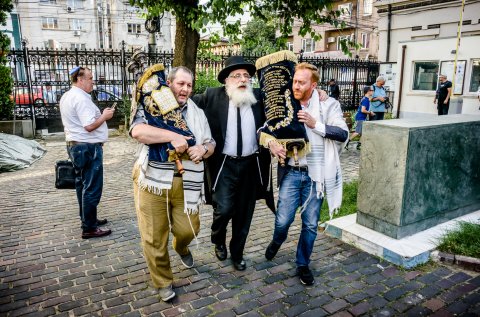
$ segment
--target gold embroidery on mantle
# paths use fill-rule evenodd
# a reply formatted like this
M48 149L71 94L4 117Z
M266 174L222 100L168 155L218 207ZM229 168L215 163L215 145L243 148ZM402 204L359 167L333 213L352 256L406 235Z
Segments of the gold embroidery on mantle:
M167 120L174 123L172 124L177 128L187 131L188 129L187 124L186 126L186 121L183 119L182 114L180 110L176 110L178 111L171 111L165 115L163 116L164 120Z

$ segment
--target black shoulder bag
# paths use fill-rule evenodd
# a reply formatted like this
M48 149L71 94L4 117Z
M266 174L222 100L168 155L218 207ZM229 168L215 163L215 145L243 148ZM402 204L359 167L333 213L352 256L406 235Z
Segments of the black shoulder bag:
M55 188L60 189L75 189L75 169L72 161L68 160L58 160L55 164Z

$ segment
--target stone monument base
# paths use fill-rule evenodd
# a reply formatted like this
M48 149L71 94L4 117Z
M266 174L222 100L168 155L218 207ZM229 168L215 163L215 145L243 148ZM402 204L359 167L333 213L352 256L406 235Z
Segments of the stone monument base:
M480 210L476 211L440 224L425 230L401 239L395 239L356 223L357 214L353 214L328 221L326 226L325 233L341 240L346 243L350 244L368 253L379 257L394 264L409 269L429 261L432 252L436 249L437 243L437 239L448 230L455 228L458 221L478 222L480 218Z

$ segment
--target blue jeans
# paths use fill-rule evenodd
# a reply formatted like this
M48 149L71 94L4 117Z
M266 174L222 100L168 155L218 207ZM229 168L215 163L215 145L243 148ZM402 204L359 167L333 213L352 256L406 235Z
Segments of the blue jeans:
M385 112L375 112L375 116L370 116L369 120L371 121L375 121L384 120L384 118Z
M322 198L317 198L316 189L316 184L311 180L306 171L301 171L290 169L281 182L279 193L278 207L275 220L275 226L273 242L280 246L286 240L289 228L294 220L298 207L302 206L304 209L301 215L302 223L301 233L297 247L296 260L297 267L302 266L308 266L313 248L314 242L316 238L321 205L323 200Z
M98 143L79 143L66 148L75 168L76 177L75 182L77 198L79 205L79 213L82 223L82 227L83 231L89 231L97 229L97 208L102 194L103 184L103 152L102 145Z

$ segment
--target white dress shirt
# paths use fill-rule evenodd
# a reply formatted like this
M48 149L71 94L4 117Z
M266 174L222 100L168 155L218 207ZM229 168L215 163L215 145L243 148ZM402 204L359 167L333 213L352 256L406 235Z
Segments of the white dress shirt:
M255 122L251 106L242 106L240 108L242 135L242 156L248 156L254 154L258 149ZM237 107L230 102L228 112L228 117L226 135L223 153L230 156L237 156Z
M101 115L99 108L92 102L90 94L79 88L72 85L72 88L63 95L60 101L60 109L62 122L64 126L66 141L73 141L91 143L102 143L107 141L108 137L108 128L106 122L104 122L96 129L90 132L89 132L83 128L95 122Z

